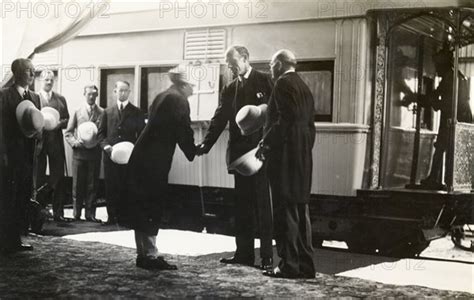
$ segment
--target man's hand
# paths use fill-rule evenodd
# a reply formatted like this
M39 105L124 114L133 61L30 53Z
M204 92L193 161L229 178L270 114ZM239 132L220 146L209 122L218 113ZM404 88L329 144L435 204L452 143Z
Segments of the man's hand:
M82 141L81 140L77 140L75 143L73 148L75 149L79 149L84 148L84 145Z
M267 155L270 149L269 147L270 146L264 145L263 140L259 142L258 149L255 155L257 159L262 160L260 161L265 161Z
M43 137L43 129L41 130L36 132L33 136L34 139L41 140Z
M196 147L196 155L199 156L204 155L202 154L207 154L210 150L210 148L209 148L204 144L198 144Z
M109 157L111 157L112 151L113 150L112 146L108 145L104 147L104 150L108 156Z

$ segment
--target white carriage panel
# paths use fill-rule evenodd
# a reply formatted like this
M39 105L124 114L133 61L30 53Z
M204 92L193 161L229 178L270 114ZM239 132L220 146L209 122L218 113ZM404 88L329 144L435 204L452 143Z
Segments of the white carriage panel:
M365 155L367 143L367 126L352 124L326 124L317 123L316 141L313 150L313 171L312 194L340 195L347 196L356 196L356 190L361 188L364 173Z
M137 64L145 64L160 61L167 63L175 63L180 62L183 58L183 44L184 30L171 30L169 31L150 32L129 34L118 34L99 36L80 37L73 40L64 45L63 56L63 64L67 66L71 65L104 67L111 66Z
M271 57L277 50L284 49L291 49L299 59L330 59L335 57L334 41L335 29L334 22L330 20L325 21L321 21L286 23L263 24L247 26L234 27L232 31L230 44L239 44L244 45L249 49L251 61L270 61Z
M226 154L227 144L229 137L229 132L226 128L221 135L216 143L208 154L204 158L203 186L220 187L229 188L233 188L234 184L233 177L227 173Z

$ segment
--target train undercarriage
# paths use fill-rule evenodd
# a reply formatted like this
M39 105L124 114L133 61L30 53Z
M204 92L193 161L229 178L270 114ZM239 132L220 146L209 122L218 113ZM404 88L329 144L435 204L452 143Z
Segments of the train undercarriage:
M356 197L316 196L310 204L313 230L313 238L315 246L320 246L323 240L338 240L345 241L350 251L369 254L377 254L399 257L411 257L419 255L429 244L433 240L445 236L449 233L457 231L465 224L471 224L474 216L474 193L449 194L441 191L431 191L399 189L392 190L359 190Z

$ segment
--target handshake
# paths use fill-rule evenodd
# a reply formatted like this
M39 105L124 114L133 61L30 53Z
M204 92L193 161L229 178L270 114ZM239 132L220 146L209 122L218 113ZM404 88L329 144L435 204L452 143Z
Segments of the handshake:
M257 147L257 152L256 150L255 157L261 161L265 161L267 155L270 149L267 145L264 144L262 139L262 141L260 141ZM208 153L210 151L211 147L203 143L196 145L196 156L201 156Z

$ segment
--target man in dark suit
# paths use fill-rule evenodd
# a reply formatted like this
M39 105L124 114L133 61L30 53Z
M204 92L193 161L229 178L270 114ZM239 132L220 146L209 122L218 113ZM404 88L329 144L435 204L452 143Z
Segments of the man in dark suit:
M174 270L178 268L166 262L162 257L157 255L156 241L163 209L163 205L167 198L168 176L171 167L176 145L178 145L189 161L193 161L196 151L190 117L190 108L187 98L193 94L193 87L185 78L184 68L177 68L170 70L169 75L173 85L155 98L149 110L149 120L144 130L140 136L133 150L128 166L128 192L127 205L124 205L119 215L119 221L135 230L135 238L137 249L137 256L136 265L141 268L163 270Z
M117 209L126 193L126 172L127 166L117 164L111 160L112 147L117 143L125 141L135 143L144 127L145 127L145 118L143 113L135 106L128 101L130 93L130 84L126 81L118 81L115 83L114 94L117 101L115 105L106 109L103 114L98 133L101 148L106 152L103 157L105 178L106 195L108 219L105 224L109 225L117 223Z
M31 61L27 59L16 59L12 64L11 68L14 76L14 86L0 90L1 126L2 137L0 143L1 156L0 165L1 182L0 209L0 253L10 253L32 249L31 245L21 243L21 233L27 228L26 217L27 205L32 195L33 177L33 162L36 139L41 137L41 131L30 137L25 136L16 118L16 109L19 103L24 100L31 100L36 107L40 107L39 96L28 89L34 82L34 67Z
M443 157L449 146L450 142L450 128L449 124L452 118L453 92L454 69L453 64L453 52L445 46L434 55L433 59L437 75L442 78L436 90L423 97L425 107L432 108L436 111L441 111L438 133L434 146L435 150L433 155L430 173L428 177L419 182L425 189L445 189L442 176L443 172ZM457 112L457 122L472 123L472 114L469 102L469 82L465 75L458 71L458 89ZM411 100L415 102L419 95L413 94ZM444 165L445 171L447 167L448 159L446 159Z
M103 109L95 104L98 93L98 88L94 85L88 85L84 87L84 95L86 99L86 105L78 109L70 120L65 133L65 138L73 150L73 168L72 172L73 180L72 194L73 198L73 215L75 220L80 220L83 205L85 202L85 217L87 221L96 222L101 222L95 218L95 210L97 190L99 181L100 165L102 154L100 146L95 143L88 145L78 137L77 130L80 125L86 122L92 122L99 128L101 119L103 114ZM90 143L94 141L85 141Z
M259 105L267 102L271 91L271 81L268 75L255 70L250 67L248 50L241 46L233 46L226 52L226 60L235 78L232 82L223 89L220 99L220 103L213 117L207 134L199 148L197 154L208 153L228 123L230 135L226 157L228 165L241 156L256 147L262 136L262 129L248 136L242 135L235 121L236 114L244 105ZM238 174L234 174L235 184L235 231L237 248L234 257L220 259L224 263L235 264L235 263L254 266L254 233L258 232L261 242L260 255L262 259L261 267L265 269L272 268L272 218L268 182L264 167L257 174L248 177Z
M44 70L40 76L42 83L42 87L39 92L41 104L41 108L47 107L51 107L59 111L60 119L57 127L50 131L44 131L43 135L42 148L38 158L38 165L37 186L40 187L48 181L48 193L43 193L40 195L51 195L54 221L61 222L67 221L64 218L63 204L65 196L64 176L65 168L65 154L63 132L67 125L69 118L69 114L66 99L61 95L52 91L54 83L54 73L50 70ZM49 181L46 177L46 171L47 161L49 164ZM40 199L39 202L45 202L47 199Z
M295 71L296 59L293 53L288 50L280 50L273 57L270 64L273 77L276 81L269 103L266 127L264 137L257 152L257 157L263 159L267 158L269 176L274 208L274 227L278 253L281 258L279 265L273 270L265 271L264 275L276 277L297 278L315 278L313 255L311 225L308 205L310 196L312 177L312 148L315 140L314 109L314 99L308 87Z

